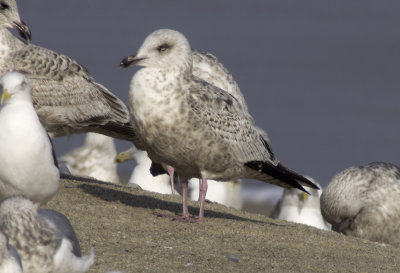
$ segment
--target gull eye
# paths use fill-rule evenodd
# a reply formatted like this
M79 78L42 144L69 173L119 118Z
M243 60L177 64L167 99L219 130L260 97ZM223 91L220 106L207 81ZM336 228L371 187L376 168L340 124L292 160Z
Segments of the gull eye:
M6 10L10 8L11 7L7 4L3 2L0 2L0 10Z
M170 47L171 46L165 43L157 47L157 49L159 52L163 52L169 49Z

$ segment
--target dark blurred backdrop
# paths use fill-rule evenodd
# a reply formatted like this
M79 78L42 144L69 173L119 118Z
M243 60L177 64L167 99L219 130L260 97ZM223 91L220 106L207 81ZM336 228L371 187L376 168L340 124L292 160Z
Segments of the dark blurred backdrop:
M274 152L283 163L302 174L311 176L324 185L338 172L352 165L365 164L374 161L385 161L400 165L399 147L400 85L400 31L400 1L342 0L338 1L312 0L215 1L159 0L155 1L53 0L18 0L21 17L32 30L32 43L66 54L86 66L96 80L104 85L127 103L130 79L137 69L120 69L119 64L122 58L135 52L149 33L160 28L171 28L181 31L188 39L194 49L211 52L227 67L239 84L257 124L268 132ZM60 155L83 142L84 135L60 138L55 141L57 154ZM125 164L120 167L122 172L131 172L133 164ZM119 151L129 147L129 143L117 141Z

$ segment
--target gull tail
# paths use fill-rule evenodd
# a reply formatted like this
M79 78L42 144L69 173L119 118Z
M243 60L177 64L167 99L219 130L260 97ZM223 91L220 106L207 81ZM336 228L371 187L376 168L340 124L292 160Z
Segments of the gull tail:
M289 188L293 187L308 193L303 187L304 186L316 189L319 189L319 187L305 177L291 170L279 162L277 165L262 161L250 161L243 164L247 167L257 172L257 174L253 174L253 177L262 181L281 186L285 188Z

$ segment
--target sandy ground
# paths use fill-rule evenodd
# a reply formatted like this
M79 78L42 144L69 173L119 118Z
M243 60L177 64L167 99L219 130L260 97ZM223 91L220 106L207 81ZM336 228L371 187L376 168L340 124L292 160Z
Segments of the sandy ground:
M400 272L400 249L390 246L350 237L332 232L324 231L303 225L268 218L262 215L239 211L215 204L206 203L205 222L191 224L183 223L155 216L154 212L174 214L181 212L181 201L179 196L155 194L127 187L82 179L63 179L60 191L46 206L64 213L70 220L79 238L84 254L88 254L91 247L95 249L95 263L89 272L106 272L112 270L119 270L126 273L131 272ZM197 202L190 202L190 212L198 214Z

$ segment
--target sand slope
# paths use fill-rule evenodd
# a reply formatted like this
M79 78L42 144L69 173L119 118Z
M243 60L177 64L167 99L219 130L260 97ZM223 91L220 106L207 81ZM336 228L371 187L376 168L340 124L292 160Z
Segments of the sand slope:
M154 194L131 188L82 179L63 179L60 190L46 207L55 209L67 215L75 229L81 243L83 254L87 254L92 245L95 249L95 263L89 272L104 272L117 269L126 273L131 272L400 272L400 249L390 246L348 237L332 232L322 231L311 227L268 218L264 216L233 210L217 204L206 203L205 222L193 224L182 223L165 218L157 218L152 212L177 213L181 211L180 196ZM189 208L192 213L198 214L197 202L191 202Z

